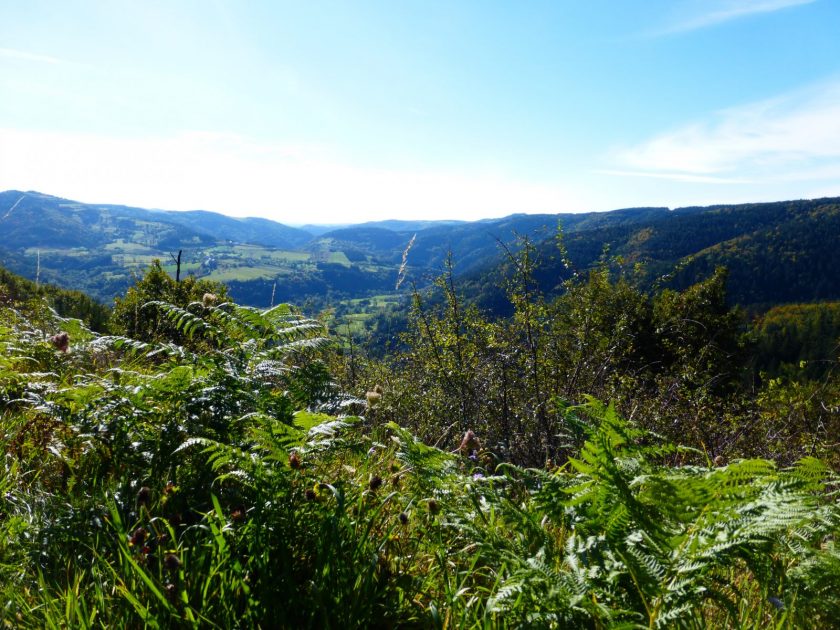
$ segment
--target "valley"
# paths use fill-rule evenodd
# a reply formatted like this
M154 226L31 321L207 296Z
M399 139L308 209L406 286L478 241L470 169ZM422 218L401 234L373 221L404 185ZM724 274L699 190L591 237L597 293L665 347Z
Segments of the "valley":
M413 288L426 288L444 269L448 255L467 298L491 313L509 314L504 278L510 273L510 256L527 242L534 247L534 276L541 292L550 297L562 291L562 282L573 273L583 274L606 263L643 287L666 286L681 289L711 275L719 264L729 268L729 300L758 314L777 304L840 299L840 277L830 271L840 265L840 200L834 198L739 205L680 208L638 208L576 214L518 214L498 219L475 221L384 221L354 225L295 228L264 219L239 219L204 211L181 212L81 203L35 192L0 192L0 266L36 281L85 292L108 306L140 276L153 260L160 260L166 272L176 276L176 257L181 254L181 275L224 283L236 302L261 308L280 303L302 304L310 313L333 309L336 326L360 334L375 327L377 316L402 311ZM397 285L404 254L407 258L398 291Z

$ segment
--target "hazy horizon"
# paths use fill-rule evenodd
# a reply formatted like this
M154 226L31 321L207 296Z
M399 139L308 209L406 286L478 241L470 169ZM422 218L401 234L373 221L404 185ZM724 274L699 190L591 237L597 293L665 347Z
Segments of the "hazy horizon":
M59 4L37 1L0 7L0 160L0 189L32 190L80 201L269 218L288 225L351 224L381 220L474 220L514 214L600 211L639 206L675 207L840 196L840 5L823 0L653 0L640 6L610 2L536 2L526 6L476 2L334 3L317 7L288 2L99 3L79 0Z

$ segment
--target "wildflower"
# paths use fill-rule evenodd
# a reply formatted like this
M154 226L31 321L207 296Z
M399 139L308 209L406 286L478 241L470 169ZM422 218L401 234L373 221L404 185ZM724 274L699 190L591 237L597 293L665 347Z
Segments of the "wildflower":
M239 522L245 519L246 513L246 509L242 506L238 506L232 510L231 515L231 520L235 522Z
M206 308L213 306L217 302L218 298L216 294L207 292L203 295L202 300L202 305Z
M69 350L69 334L64 331L49 338L50 343L58 350L65 353Z
M139 490L136 498L138 506L143 507L148 507L151 502L151 489L147 486L142 486Z
M146 529L142 527L138 527L132 534L129 539L129 546L137 546L142 545L145 541L148 535L148 533Z
M311 502L312 501L316 500L317 496L316 492L312 489L310 488L305 491L305 496L306 500Z
M163 563L166 570L175 572L174 571L178 570L181 566L181 562L177 555L173 553L168 553L164 558Z
M289 464L292 469L298 470L302 467L302 463L300 458L297 452L292 452L289 456Z
M369 481L369 487L371 491L375 491L380 488L383 482L382 478L377 475L372 475Z

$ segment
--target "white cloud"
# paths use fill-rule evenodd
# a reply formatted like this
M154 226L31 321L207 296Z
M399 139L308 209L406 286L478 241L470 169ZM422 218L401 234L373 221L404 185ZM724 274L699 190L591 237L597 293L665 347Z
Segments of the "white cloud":
M815 199L829 197L840 197L840 183L835 183L835 184L809 190L804 196L804 198Z
M752 15L775 12L780 10L812 3L817 0L720 0L714 1L704 0L700 2L695 2L696 10L674 21L656 34L660 35L681 33L718 25L727 22Z
M581 200L564 187L518 180L496 173L475 171L458 173L429 170L403 170L347 164L319 148L262 144L234 135L192 132L169 137L119 138L91 135L0 129L0 189L29 189L88 202L115 203L180 210L201 208L238 216L264 216L288 223L348 222L399 217L410 218L481 218L519 212L565 212L585 209Z
M0 57L53 64L63 63L63 60L58 58L46 55L36 54L21 50L6 48L0 48Z
M632 173L641 176L710 178L708 182L759 181L782 178L793 181L825 178L828 173L836 173L840 162L840 81L835 80L768 100L720 111L706 119L693 122L672 131L661 134L635 146L614 151L610 159L626 174Z
M600 174L628 177L642 177L656 179L662 179L683 182L701 183L722 184L746 184L755 183L747 179L742 179L697 175L682 173L650 172L621 170L613 169L598 169L593 172Z

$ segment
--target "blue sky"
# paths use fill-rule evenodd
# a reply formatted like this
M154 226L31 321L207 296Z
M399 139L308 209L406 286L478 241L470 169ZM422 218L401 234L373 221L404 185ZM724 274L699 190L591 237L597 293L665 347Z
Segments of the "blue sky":
M835 0L630 0L325 2L208 0L169 2L0 0L0 189L31 189L84 201L176 209L207 209L239 216L263 216L289 223L358 221L388 218L482 218L520 212L574 212L636 206L682 206L840 195L840 3Z

